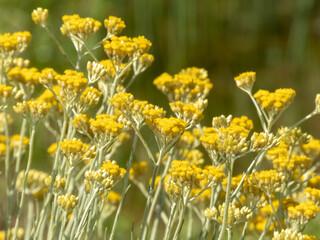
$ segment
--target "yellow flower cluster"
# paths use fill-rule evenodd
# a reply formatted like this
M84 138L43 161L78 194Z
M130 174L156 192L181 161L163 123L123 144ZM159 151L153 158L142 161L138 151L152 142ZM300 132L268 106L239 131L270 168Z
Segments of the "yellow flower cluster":
M48 10L46 9L38 8L34 10L31 15L32 19L33 20L35 24L42 26L42 27L45 26L48 18Z
M53 70L55 69L49 68L45 68L41 71L40 75L39 80L40 83L45 85L52 86L53 82L56 80L56 76L59 75Z
M30 32L26 31L22 32L16 32L12 34L8 33L2 34L0 34L0 58L5 58L9 55L13 55L15 52L19 53L25 50L25 49L29 44L31 40L31 36Z
M304 224L309 221L315 218L320 210L320 208L311 201L307 201L309 202L304 202L297 205L288 207L288 216L291 221L296 221L301 224L301 223Z
M83 73L72 70L65 70L63 75L59 75L59 74L55 76L58 85L60 86L61 90L61 95L67 102L71 101L81 92L83 88L87 85L88 81L84 76Z
M180 101L184 103L189 103L187 102L195 101L200 98L204 99L207 96L213 85L207 77L207 72L203 69L201 69L194 67L190 68L184 69L177 74L173 76L167 73L164 73L158 77L153 81L153 84L168 97L170 102L176 101Z
M22 102L18 102L13 108L16 113L20 114L24 117L31 120L32 121L37 122L42 119L44 118L51 106L47 103L42 100L35 99L35 100L26 101Z
M117 182L123 178L126 173L125 169L121 168L117 165L115 161L111 161L109 160L105 162L104 162L100 168L100 169L96 171L94 170L89 170L85 172L85 176L84 185L85 183L87 189L97 189L100 191L106 190L109 191Z
M105 27L108 31L108 35L111 36L120 34L122 31L126 26L124 22L121 18L116 17L112 16L109 16L108 18L104 20L104 25Z
M122 124L117 122L116 120L116 116L112 115L104 114L98 114L97 116L96 114L96 119L90 118L89 121L90 130L91 130L95 139L96 143L102 144L103 145L107 143L111 140L116 138L119 135L123 128ZM79 121L77 122L75 118L73 122L80 123ZM83 119L85 121L86 119L87 118Z
M73 195L66 194L64 195L59 195L57 198L57 204L66 212L70 212L77 206L79 201L79 197L77 197Z
M201 141L203 145L210 154L211 151L215 152L219 152L227 154L238 154L247 151L248 147L248 143L245 141L248 136L250 131L253 127L252 121L245 116L240 117L242 118L235 118L231 121L229 126L225 127L222 127L217 130L214 128L209 128L204 131L204 135L200 137L200 141Z
M154 119L151 123L147 121L148 126L154 131L159 134L160 134L160 138L164 138L164 142L172 140L181 135L184 131L187 125L187 123L181 119L180 119L172 117L168 118L158 118Z
M267 110L269 114L274 115L279 113L285 109L286 109L289 104L292 103L296 94L294 90L292 89L278 89L274 91L276 92L270 92L266 90L259 90L256 94L255 92L254 97L259 105L263 108Z
M220 115L222 116L214 117L212 120L212 127L218 130L220 128L224 127L228 127L233 119L231 114L227 117L223 116L225 115Z
M198 108L198 104L192 102L185 104L181 101L173 102L170 103L171 110L175 113L177 117L183 119L186 123L187 121L188 125L193 126L199 123L202 118L204 117L202 113L207 104L207 100L204 100L200 99L196 102L202 101L204 106L204 108Z
M185 187L186 187L190 190L195 187L199 186L200 182L204 177L202 173L202 169L194 165L190 164L190 162L186 161L175 160L171 162L171 167L169 170L170 182L173 183L183 189ZM213 176L210 176L210 180L214 181ZM209 171L207 171L207 176L209 179Z
M288 155L288 150L289 146L287 145L282 141L280 141L278 146L272 148L265 153L267 153L266 155L267 159L272 160L279 157L287 157Z
M314 159L320 155L320 140L316 139L315 140L312 136L307 144L303 144L301 148L304 154L305 154L312 159Z
M30 64L30 60L21 58L14 58L12 64L13 62L13 66L11 67L15 67L16 66L20 68L20 69L25 68L27 68L29 65Z
M305 193L307 200L314 202L317 206L318 205L320 204L320 190L315 188L308 187L305 189Z
M97 32L101 26L101 22L97 21L92 18L82 18L77 14L73 14L75 15L64 15L62 18L63 22L64 22L60 29L61 33L70 37L70 38L74 37L74 36L84 40L89 37L93 34Z
M86 111L90 108L92 108L98 105L102 92L99 91L95 88L91 87L87 87L83 92L80 97L79 102L78 101L76 107L77 105L78 112L82 112Z
M122 61L126 56L130 58L139 57L144 54L148 52L151 46L152 45L150 41L148 40L143 36L136 37L132 38L130 38L126 36L116 37L118 36L112 36L111 38L103 42L104 51L105 51L108 56L112 61L114 60L118 63L117 65L121 63Z
M10 145L11 149L16 150L18 150L20 144L21 138L22 137L18 134L15 134L10 137ZM28 137L24 136L22 139L22 149L26 149L28 147L30 140Z
M14 67L8 72L7 77L8 75L8 80L16 83L20 83L30 85L36 85L39 83L40 73L37 68L24 68L20 69L19 67Z
M129 93L123 92L121 92L116 94L111 98L109 99L110 103L115 109L115 110L124 114L125 118L131 119L133 120L135 125L139 126L143 124L146 119L148 120L147 123L153 124L152 123L155 118L159 118L163 116L165 112L164 112L162 108L158 108L158 107L151 104L150 104L146 101L135 100L133 95Z
M42 199L43 197L44 191L46 191L45 179L48 177L48 173L40 171L32 169L31 169L28 174L27 178L26 187L26 193L32 195L38 199ZM17 179L16 188L20 192L23 186L23 180L25 176L25 172L24 170L19 172Z
M249 221L252 217L252 210L247 207L245 207L239 208L234 205L230 203L229 202L227 225L228 228L232 228L233 225L243 222ZM220 223L222 223L223 218L225 209L225 203L221 204L223 205L219 205L219 211L214 207L205 209L204 212L204 216L210 220L214 220Z
M311 137L309 134L302 132L301 128L296 127L288 132L289 128L287 127L282 127L278 129L278 135L281 136L284 134L286 135L280 139L287 145L294 147L303 145L308 143Z
M191 164L198 166L202 165L204 161L203 154L202 152L196 149L192 150L188 151L190 150L185 149L183 152L183 153L179 159L188 161Z
M72 166L78 163L79 161L91 159L95 157L95 153L94 148L92 148L87 144L83 143L80 139L73 138L75 139L70 140L66 139L65 138L63 142L59 142L60 148L61 151L66 158L69 164Z
M53 187L56 192L63 190L65 188L66 180L66 179L60 176L56 176L55 180L53 184ZM52 176L48 176L44 181L45 185L49 188L51 184L52 180Z
M240 74L236 77L234 79L236 83L237 87L241 88L239 89L247 90L251 91L253 85L256 80L256 73L254 72L245 72Z
M210 187L215 186L221 183L225 179L225 175L222 170L221 168L217 168L213 166L209 165L208 165L206 166L205 166L202 172L202 173L205 178L204 181L206 182L205 186L206 185Z
M144 175L147 171L147 162L145 161L141 161L143 162L140 162L133 164L131 168L130 169L129 175L130 179L136 179Z
M0 84L0 98L4 99L3 100L8 98L10 97L12 93L13 87L2 84Z
M110 191L106 198L106 204L110 206L110 205L113 206L118 206L120 202L121 198L121 195L113 191Z
M299 155L291 154L291 156L289 160L288 156L281 156L277 157L272 160L274 169L275 169L280 172L289 171L289 172L294 170L298 168L302 169L306 169L312 162L312 160L308 157L303 155Z
M266 147L276 143L277 140L276 139L272 133L267 134L269 133L262 132L260 133L254 132L250 140L251 140L251 144L250 149L253 151L259 151Z
M37 100L45 102L49 107L50 105L50 112L52 109L52 112L57 112L62 113L63 111L61 103L58 100L52 92L53 91L58 97L60 97L60 93L59 95L61 89L60 87L56 85L57 86L53 86L52 91L51 90L47 89L37 98Z
M320 175L316 175L316 176L310 178L308 182L308 187L316 188L320 189ZM313 172L313 174L311 176L315 174Z
M105 59L107 60L102 60L99 62L104 68L105 75L103 77L102 75L102 80L106 80L111 83L113 83L114 80L116 75L116 65L118 68L117 72L118 71L122 71L126 65L127 64L122 63L118 66L115 64L117 64L116 61L113 61L113 62L109 59ZM129 74L130 72L130 68L128 68L124 74L121 80L125 79Z
M279 192L281 190L281 186L284 181L285 181L285 177L283 173L280 172L280 173L275 170L271 169L272 170L268 170L252 173L248 178L248 182L253 185L257 186L259 189L263 190L266 194L270 195L275 192Z
M273 236L272 240L314 240L318 239L314 236L310 236L305 234L300 233L302 232L297 232L293 229L289 228L285 229L282 229L280 233L277 231L275 231Z

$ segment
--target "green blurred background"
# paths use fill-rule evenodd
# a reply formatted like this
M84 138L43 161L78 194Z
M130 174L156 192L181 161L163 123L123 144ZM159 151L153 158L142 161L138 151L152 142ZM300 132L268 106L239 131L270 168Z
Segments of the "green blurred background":
M203 125L209 125L213 116L231 114L235 116L247 115L253 119L258 131L260 127L254 107L246 95L235 86L233 77L244 71L257 71L257 81L253 90L264 89L273 91L277 88L294 88L297 93L295 101L280 120L279 124L291 125L312 111L314 107L314 97L320 90L320 0L172 0L73 0L69 1L55 0L38 1L22 0L0 0L0 33L27 30L31 32L33 39L24 56L31 60L31 65L39 68L52 67L60 72L70 67L46 32L32 22L30 15L33 9L40 7L49 9L49 26L71 56L75 58L75 53L70 40L59 33L63 15L76 13L83 17L91 17L102 22L109 15L121 17L128 27L121 33L130 37L143 35L154 44L150 51L155 57L155 62L146 72L139 76L130 90L138 99L147 100L168 109L167 99L152 84L153 79L165 71L173 75L185 67L195 66L207 69L214 86L209 96L209 103ZM303 129L316 137L320 138L319 116L302 125ZM107 33L102 27L97 35L88 43L92 46ZM46 155L35 152L39 168L47 169L42 163ZM99 59L105 59L107 55L100 49L95 52ZM54 139L49 137L45 142L46 147ZM127 230L131 222L125 222Z

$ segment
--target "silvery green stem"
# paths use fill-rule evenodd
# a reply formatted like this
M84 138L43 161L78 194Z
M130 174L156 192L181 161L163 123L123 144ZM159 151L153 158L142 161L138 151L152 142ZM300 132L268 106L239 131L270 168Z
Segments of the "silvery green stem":
M112 228L109 240L112 240L114 236L114 234L116 227L117 223L121 210L124 200L126 191L128 184L129 177L130 171L131 165L132 167L133 158L136 146L137 140L138 140L138 136L135 134L133 141L133 143L131 149L129 160L127 164L126 174L124 178L124 182L122 192L121 199L114 219Z
M32 161L35 135L35 125L32 124L31 126L31 130L29 146L29 152L28 157L26 170L25 170L23 179L22 184L22 191L20 201L19 203L17 216L15 226L13 239L15 239L17 238L18 228L19 230L20 219L22 211L24 200L27 182L27 180Z
M218 239L218 240L222 240L223 238L227 227L228 217L229 204L231 199L230 197L231 193L231 186L233 170L234 161L231 156L226 162L226 164L228 179L226 191L225 203L224 210L223 221L221 227L220 233Z

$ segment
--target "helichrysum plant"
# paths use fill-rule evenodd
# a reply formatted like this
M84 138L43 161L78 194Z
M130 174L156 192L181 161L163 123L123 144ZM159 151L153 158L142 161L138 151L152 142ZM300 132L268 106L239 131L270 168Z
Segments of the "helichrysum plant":
M275 129L275 123L293 102L296 94L293 89L284 88L273 91L261 90L252 92L256 77L256 72L245 72L234 78L237 87L246 93L252 101L261 122L262 132L256 132L252 121L246 116L217 116L212 119L212 125L207 127L201 125L208 102L207 97L213 86L206 70L195 67L186 68L175 74L163 73L153 81L155 87L167 96L172 113L168 114L162 108L142 99L137 99L128 90L135 79L153 63L154 57L149 53L152 43L143 36L133 37L119 36L126 25L120 18L110 16L101 22L91 18L83 18L76 14L63 16L60 32L73 43L78 58L71 59L48 26L49 10L38 8L32 12L33 22L48 32L71 67L59 73L49 66L41 70L33 67L29 60L19 58L20 53L26 50L31 40L31 34L26 31L0 34L0 146L1 174L5 180L5 194L1 195L7 207L1 209L4 226L0 233L0 239L120 239L120 229L125 239L222 239L226 237L284 240L317 239L304 233L305 226L316 217L320 209L320 177L315 171L319 165L320 141L298 127L303 122L320 113L320 95L315 96L315 107L310 114L291 126L285 126ZM40 138L50 134L54 140L47 150L51 157L52 169L46 172L31 168L35 151L47 151L42 149L35 149L35 138L39 125L43 125L46 132L36 136ZM132 204L127 209L142 209L139 222L133 228L124 230L118 223L119 217L124 214L125 204ZM132 137L131 152L124 166L120 166L116 153ZM124 202L126 196L132 192L132 185L137 187L144 198L143 204L139 202ZM242 174L236 175L234 169L235 162L240 162L250 158L250 163ZM99 31L106 36L94 46L88 45L87 40ZM138 140L145 150L138 159L134 157ZM105 52L105 59L98 60L92 52L98 49ZM11 124L19 116L22 120L20 129L14 129ZM155 138L146 139L146 130ZM83 59L87 55L92 59L85 63ZM152 140L156 148L150 148ZM106 220L110 223L110 227L106 228Z

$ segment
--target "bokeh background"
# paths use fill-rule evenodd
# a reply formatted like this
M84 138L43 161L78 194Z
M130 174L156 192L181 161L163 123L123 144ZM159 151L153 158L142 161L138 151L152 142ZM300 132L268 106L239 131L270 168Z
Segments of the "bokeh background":
M315 96L320 90L320 0L165 0L71 0L67 1L57 0L36 1L26 0L0 0L0 33L27 30L31 32L33 39L24 57L30 59L31 65L38 68L51 67L61 72L70 67L46 32L32 22L30 15L33 9L40 7L49 9L49 26L61 42L70 56L75 58L75 53L71 41L66 37L61 35L59 29L62 23L61 17L66 14L78 14L82 17L91 17L102 22L109 15L120 17L125 21L127 27L122 34L132 36L145 35L153 44L150 51L155 57L155 62L146 72L139 76L130 90L138 99L146 100L168 109L166 97L156 90L152 83L153 79L164 72L174 74L187 67L195 66L207 69L214 86L209 96L209 103L203 125L209 125L213 116L231 114L235 116L247 115L252 118L258 130L260 126L254 107L246 95L235 86L233 77L244 71L257 71L257 81L253 90L265 89L273 92L277 88L294 88L297 93L295 101L280 120L278 125L291 125L313 110ZM302 125L303 129L318 138L320 137L319 116ZM50 169L44 149L35 152L35 167L42 169ZM102 28L90 41L91 46L105 36L106 30ZM39 138L37 145L46 147L55 140L49 136L45 139ZM128 220L122 218L121 222L128 230L133 222L128 216ZM105 53L100 49L94 53L101 60L106 58ZM124 159L128 155L125 149L118 156ZM239 163L239 172L246 164ZM137 208L135 214L139 216L141 209ZM145 154L141 149L137 154ZM131 199L140 197L133 195Z

